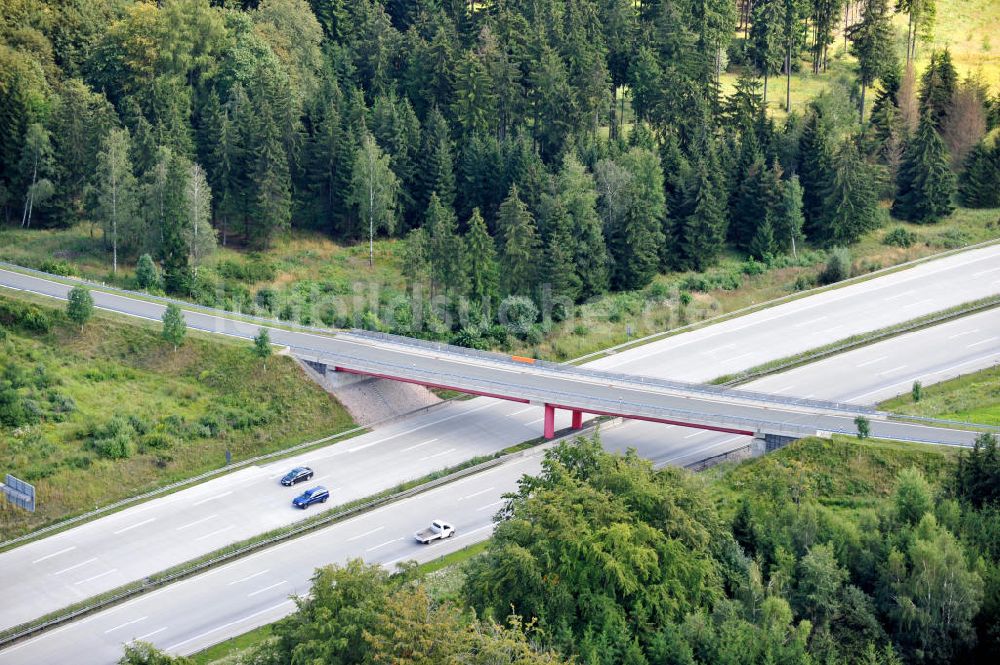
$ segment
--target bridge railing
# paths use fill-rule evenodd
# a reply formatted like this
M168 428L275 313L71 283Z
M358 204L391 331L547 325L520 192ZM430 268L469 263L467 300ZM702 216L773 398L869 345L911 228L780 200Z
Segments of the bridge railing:
M354 329L341 334L373 339L404 346L420 348L514 366L528 366L575 376L593 378L630 385L636 385L699 394L818 409L855 414L873 415L886 415L869 406L777 395L768 393L729 388L707 384L693 383L638 375L610 372L534 359L529 365L510 355L461 347L444 343L427 341L386 333Z

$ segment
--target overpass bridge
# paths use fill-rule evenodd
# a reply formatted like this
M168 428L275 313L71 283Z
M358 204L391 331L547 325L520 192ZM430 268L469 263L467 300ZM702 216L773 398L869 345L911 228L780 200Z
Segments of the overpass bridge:
M384 378L543 406L545 413L543 434L553 436L556 409L571 410L573 426L580 427L584 414L605 415L753 436L798 438L802 436L829 433L854 434L854 418L860 415L869 419L872 437L950 445L970 445L978 432L897 420L886 414L855 405L804 399L599 371L377 333L315 329L249 317L181 302L187 324L192 329L247 339L254 338L262 327L268 329L272 343L287 346L293 355L318 367L340 372ZM168 299L92 285L95 307L154 321L161 320ZM0 285L65 300L72 285L44 273L0 268Z

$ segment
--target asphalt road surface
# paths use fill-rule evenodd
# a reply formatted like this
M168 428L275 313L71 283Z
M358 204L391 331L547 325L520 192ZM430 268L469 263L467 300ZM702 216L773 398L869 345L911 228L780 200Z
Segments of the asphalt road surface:
M289 595L306 593L313 568L353 557L389 564L408 559L423 560L488 537L491 531L490 516L500 507L501 494L514 488L518 476L538 470L538 454L530 453L522 459L300 538L34 638L0 652L0 664L53 662L112 663L121 655L121 643L140 638L176 653L190 653L278 618L295 609ZM1000 310L993 310L899 337L754 382L750 387L757 390L793 390L814 397L867 403L905 391L916 378L928 384L1000 362L996 331L1000 329ZM606 448L620 450L630 446L659 465L683 463L744 445L749 439L647 423L628 422L601 432ZM5 571L24 570L24 574L11 573L9 578L27 578L32 569L65 556L61 565L70 567L95 555L78 549L60 553L76 541L56 536L0 555L0 565ZM435 517L455 522L459 533L452 541L423 547L412 541L412 533ZM132 558L156 557L156 527L140 513L117 525L117 530L136 526L126 533L155 537L153 541L133 541ZM41 570L22 593L69 585L70 580L59 581ZM250 481L241 492L234 484L226 498L239 505L242 498L265 492L261 484ZM496 404L482 411L520 406L479 399L441 408L436 417L452 409ZM218 512L212 502L183 510L189 524ZM498 416L495 426L510 418L539 419L541 408L521 406L529 411ZM30 549L38 564L7 560L7 556ZM394 451L394 439L374 445L367 453ZM340 445L346 450L362 444L353 439ZM277 490L268 496L288 495L288 490ZM101 558L101 566L120 565ZM215 530L206 526L196 525L189 529ZM176 533L162 529L171 538L178 539Z

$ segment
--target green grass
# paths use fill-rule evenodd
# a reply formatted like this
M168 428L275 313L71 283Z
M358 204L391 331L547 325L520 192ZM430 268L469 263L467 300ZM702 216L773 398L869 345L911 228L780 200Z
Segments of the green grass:
M835 436L831 440L812 437L799 440L776 452L739 464L722 465L708 470L704 475L715 480L713 485L720 494L731 498L745 495L766 497L778 504L812 498L825 505L851 509L870 508L892 493L898 472L911 466L920 469L932 484L938 485L950 474L957 451L949 447L871 440L860 441L853 437Z
M879 408L905 414L936 417L996 426L1000 426L1000 367L996 366L984 370L955 378L941 383L923 387L921 400L915 403L910 392L880 403Z
M40 502L34 515L10 508L0 510L0 534L5 539L68 516L223 466L227 448L234 462L342 430L354 425L344 409L304 375L292 358L275 356L264 362L251 356L248 345L220 338L193 334L177 352L159 338L159 325L130 322L100 312L82 331L66 320L60 308L37 304L55 323L47 334L31 332L7 321L5 340L0 341L0 368L23 375L18 395L41 406L42 421L17 427L0 425L0 467L36 485ZM141 419L148 432L133 437L136 450L128 459L108 459L94 448L95 435L115 414ZM4 291L0 293L0 308L24 301L20 296L15 300ZM76 405L64 414L53 407L61 399Z
M240 655L271 639L273 632L273 624L266 624L258 628L238 636L234 637L194 654L190 658L195 665L223 665L229 663L235 663Z

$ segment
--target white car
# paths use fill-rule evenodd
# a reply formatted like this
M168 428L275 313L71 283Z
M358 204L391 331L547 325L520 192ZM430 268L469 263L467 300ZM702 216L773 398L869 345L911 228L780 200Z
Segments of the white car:
M430 527L417 532L414 539L423 544L428 544L434 541L452 537L455 532L453 525L442 520L433 520Z

